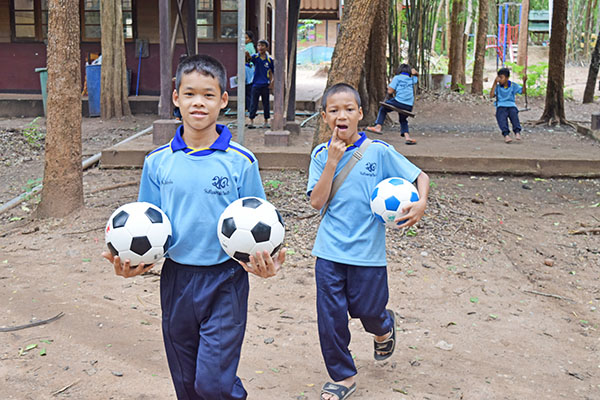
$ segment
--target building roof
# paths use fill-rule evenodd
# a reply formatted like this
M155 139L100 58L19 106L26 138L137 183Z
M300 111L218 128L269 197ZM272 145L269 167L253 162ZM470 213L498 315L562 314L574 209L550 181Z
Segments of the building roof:
M301 0L300 11L300 19L333 19L335 20L340 19L340 0Z

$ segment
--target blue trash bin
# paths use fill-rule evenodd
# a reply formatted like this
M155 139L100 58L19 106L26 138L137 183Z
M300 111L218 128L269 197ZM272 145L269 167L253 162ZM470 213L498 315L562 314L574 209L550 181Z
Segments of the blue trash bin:
M86 75L87 83L88 99L89 117L99 117L101 113L100 99L101 95L101 65L86 65Z

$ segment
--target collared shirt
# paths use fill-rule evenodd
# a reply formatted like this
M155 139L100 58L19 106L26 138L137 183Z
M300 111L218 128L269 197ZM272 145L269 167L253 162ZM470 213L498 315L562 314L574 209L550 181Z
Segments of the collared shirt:
M399 102L410 106L414 105L414 93L413 86L417 84L418 78L407 73L401 73L395 76L389 86L389 87L395 90L395 100Z
M219 264L231 258L221 249L217 234L217 223L222 212L230 203L242 197L253 196L265 199L265 195L258 169L258 163L252 153L240 145L231 141L231 133L225 125L216 125L219 136L209 148L195 149L187 146L182 136L183 126L178 128L174 137L169 143L158 148L146 156L144 163L140 185L138 200L152 203L162 209L169 218L173 231L171 245L166 256L179 263L202 266Z
M508 80L506 88L498 84L496 87L495 94L497 99L496 103L496 107L516 107L515 98L515 94L522 94L522 87L518 84Z
M260 53L256 53L251 56L251 60L254 65L255 69L253 85L261 86L265 86L269 84L274 70L274 61L272 57L266 54L264 59L260 57Z
M391 145L379 140L374 140L350 172L331 201L328 208L321 221L312 252L315 256L336 262L359 266L386 266L385 237L385 226L375 218L370 209L370 197L376 185L381 181L390 177L401 177L411 182L415 181L422 171L396 151ZM329 142L318 145L312 152L308 179L307 192L309 196L320 178L327 161ZM335 177L340 172L367 136L361 131L361 137L354 143L348 146L336 168Z

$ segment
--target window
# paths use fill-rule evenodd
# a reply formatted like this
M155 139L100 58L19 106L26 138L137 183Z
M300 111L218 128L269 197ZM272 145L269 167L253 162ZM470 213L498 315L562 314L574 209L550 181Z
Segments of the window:
M42 41L47 39L48 25L48 0L12 0L11 4L12 28L13 41ZM100 0L81 0L81 24L82 28L81 36L83 41L99 41L101 37L101 27ZM134 23L133 16L134 0L122 0L123 27L125 40L134 38Z
M197 0L197 33L198 39L237 39L237 0Z
M101 21L100 4L101 0L83 0L82 15L82 41L99 41L101 37ZM122 12L124 36L125 40L134 38L133 17L133 0L122 0Z
M47 25L48 19L47 4L47 0L13 0L12 5L12 22L13 20L12 30L13 40L18 41L41 41L47 38Z

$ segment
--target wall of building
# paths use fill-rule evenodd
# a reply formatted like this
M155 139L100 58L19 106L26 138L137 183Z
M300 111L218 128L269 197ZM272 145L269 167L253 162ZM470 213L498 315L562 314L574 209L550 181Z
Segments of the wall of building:
M0 92L9 93L41 93L39 77L34 68L46 67L46 46L43 42L27 43L10 43L9 0L0 0L0 61ZM141 59L139 95L158 95L160 91L160 59L158 13L158 0L137 1L138 7L136 16L137 38L149 40L149 57ZM236 75L237 69L237 42L210 42L198 41L198 52L212 55L221 61L228 71L228 77ZM131 93L135 94L139 62L135 50L135 41L130 41L125 43L127 68L132 71L131 80ZM102 45L98 42L83 42L80 44L81 56L82 85L85 77L85 59L89 53L99 53ZM173 62L173 75L175 72L179 57L185 50L179 29L177 44L174 51ZM177 12L174 5L171 14L174 23Z

